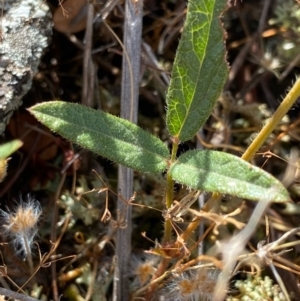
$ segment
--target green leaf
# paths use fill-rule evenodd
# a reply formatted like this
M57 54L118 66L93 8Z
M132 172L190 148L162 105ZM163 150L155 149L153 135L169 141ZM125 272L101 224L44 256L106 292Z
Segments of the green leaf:
M193 150L185 153L179 157L177 161L172 164L170 168L170 173L174 180L196 189L224 194L230 194L247 199L261 201L267 201L284 202L289 201L289 194L283 185L271 175L259 168L233 155L217 151L203 150L204 151Z
M14 140L0 146L0 161L1 159L5 159L7 158L18 149L23 145L22 141L18 140Z
M0 183L3 181L7 174L8 157L23 145L22 141L18 140L14 140L0 146Z
M160 140L156 137L145 131L136 125L128 121L106 113L76 104L68 103L60 101L50 101L52 102L42 103L30 108L29 111L41 122L65 138L77 144L117 163L133 169L145 172L156 173L164 171L167 166L167 161L169 157L169 152L167 146Z
M227 0L190 0L188 5L187 18L185 23L183 33L178 48L172 72L171 82L167 95L167 103L168 107L167 116L167 126L170 133L181 141L185 141L191 139L205 122L208 118L222 90L228 74L228 68L225 59L225 49L223 33L221 22L219 18L226 5Z

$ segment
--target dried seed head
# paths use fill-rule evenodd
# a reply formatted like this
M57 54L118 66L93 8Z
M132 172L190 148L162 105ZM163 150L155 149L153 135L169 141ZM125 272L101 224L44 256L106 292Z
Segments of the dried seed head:
M41 214L41 208L39 202L28 195L26 202L21 201L15 209L11 211L10 210L6 211L0 209L0 219L3 228L7 237L11 238L18 255L20 255L24 258L26 258L31 249L34 237L37 231L37 223L39 218Z
M164 289L162 289L160 296L164 296L166 301L172 300L177 301L181 301L185 300L194 301L199 300L200 294L197 283L196 278L196 274L193 272L184 272L178 275L174 274L168 281Z
M215 269L208 269L204 267L196 270L190 271L186 271L180 274L174 274L170 277L165 285L158 293L158 297L165 298L162 300L169 301L169 300L176 301L199 301L197 300L209 301L213 300L213 293L220 271Z
M141 253L142 254L132 254L130 260L130 262L128 268L128 276L131 280L131 290L135 290L146 284L152 277L155 273L156 272L156 268L159 262L159 257L154 255Z
M156 268L150 263L152 262L146 262L141 264L140 264L135 271L136 274L141 285L143 285L149 280L151 276L153 276L156 271Z

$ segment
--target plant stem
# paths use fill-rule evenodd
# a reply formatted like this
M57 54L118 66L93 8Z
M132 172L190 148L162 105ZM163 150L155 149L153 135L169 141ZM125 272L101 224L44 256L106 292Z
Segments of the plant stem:
M180 235L181 240L186 242L189 237L190 237L192 233L199 225L203 219L202 217L195 217L192 222L190 222L188 226L184 232ZM205 204L201 210L207 212L208 212L213 208L214 204L220 200L221 196L220 194L216 193L214 193Z
M121 105L120 112L121 117L130 121L136 124L138 113L138 102L140 79L141 40L142 32L143 0L136 1L126 0L125 3L124 34L123 38L124 44L123 50L122 73ZM127 228L118 228L116 242L116 264L114 278L114 286L113 301L121 300L125 301L129 300L129 281L127 273L129 259L132 248L131 243L132 219L132 207L126 205L122 199L118 197L118 208L122 217L127 223ZM118 194L123 196L127 201L133 196L133 170L119 164L118 179Z
M165 194L166 208L167 209L171 207L172 206L173 198L174 181L173 181L172 177L168 171L167 176L167 185ZM163 242L165 243L170 241L171 240L172 228L171 222L170 220L166 220L165 225ZM179 142L178 142L175 137L173 143L172 148L171 159L171 163L175 161Z
M250 161L272 132L275 129L282 119L294 104L297 100L300 95L300 78L298 78L292 88L286 96L276 111L273 115L270 120L263 128L245 152L241 158L247 161Z
M170 258L166 258L162 257L162 258L156 272L151 281L152 284L149 286L147 294L144 296L144 300L152 300L153 294L157 286L156 279L161 277L165 272L170 262ZM171 175L168 170L167 177L167 182L166 186L165 197L166 209L170 208L172 206L173 200L173 196L174 182ZM170 220L166 220L165 222L164 231L163 244L166 244L171 241L172 235L172 225ZM171 156L170 163L173 163L176 159L179 141L177 138L173 138L172 151Z
M31 251L28 240L26 235L23 236L23 237L25 248L27 255L26 253L26 257L29 267L31 275L32 274L34 270L33 267L33 263Z
M157 268L157 270L154 276L151 281L152 285L148 288L148 291L144 297L144 300L153 300L153 294L155 291L158 285L158 284L155 280L165 274L165 273L170 262L170 259L168 258L162 258L162 259L160 263ZM153 284L152 282L153 280Z

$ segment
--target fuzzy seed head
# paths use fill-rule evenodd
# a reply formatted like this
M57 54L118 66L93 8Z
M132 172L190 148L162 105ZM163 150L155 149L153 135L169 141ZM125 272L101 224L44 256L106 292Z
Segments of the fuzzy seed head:
M141 285L144 285L150 278L155 273L156 269L156 268L152 266L149 262L145 262L147 263L141 264L139 265L136 270L136 274L138 278Z
M194 293L197 289L197 287L195 281L193 281L186 279L182 279L184 280L179 281L177 285L178 285L178 287L180 295L184 296L188 296Z
M163 298L164 301L200 301L213 301L213 294L220 271L215 269L208 269L204 267L197 270L191 271L186 271L180 274L174 274L168 281L165 286L158 294L159 297Z
M12 239L12 242L18 254L20 255L20 253L26 257L28 253L28 247L31 248L33 241L35 235L37 231L37 223L41 214L41 208L39 202L34 199L30 199L29 195L26 202L21 201L15 209L6 211L0 209L0 219L2 226L5 231L6 236Z
M141 253L143 254L132 254L129 264L128 269L128 276L131 280L131 290L134 291L138 289L142 286L149 282L156 271L156 268L159 262L159 257L154 255Z
M166 301L172 300L173 301L198 301L200 297L200 294L197 281L196 276L194 272L184 272L184 273L171 277L164 288L162 290L159 295L164 297Z
M29 232L32 232L32 229L35 228L37 222L40 214L40 212L38 212L31 206L24 206L26 207L21 206L16 209L16 212L12 213L8 217L8 224L3 225L16 236L17 234L25 232L25 233Z

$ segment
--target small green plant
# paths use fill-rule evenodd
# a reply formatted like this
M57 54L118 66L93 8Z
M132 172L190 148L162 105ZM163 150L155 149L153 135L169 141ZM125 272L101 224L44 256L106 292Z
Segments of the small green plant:
M235 287L238 289L239 293L237 296L231 296L226 299L226 301L233 301L246 300L250 301L263 300L286 301L287 300L284 295L281 291L279 285L273 284L273 280L266 276L263 278L259 277L255 278L250 277L243 281L239 280L235 282Z
M242 158L223 152L208 150L190 150L177 157L177 153L179 144L192 139L208 119L221 93L228 74L228 68L225 58L224 35L220 17L226 6L226 0L190 0L184 29L173 66L171 82L167 94L167 114L166 123L172 143L171 154L165 143L131 122L106 113L76 104L67 103L62 101L55 101L39 104L29 109L34 116L53 131L73 142L121 165L146 173L159 173L166 172L165 207L164 213L165 225L163 237L151 252L162 257L156 269L147 269L147 275L139 275L141 281L133 296L138 298L142 296L147 300L151 299L164 279L170 276L170 270L175 271L170 281L169 292L177 282L177 289L182 288L181 293L185 300L196 300L201 294L198 290L204 287L191 278L192 272L184 271L193 266L192 262L181 269L175 264L170 268L173 259L188 258L192 245L188 238L200 223L201 219L218 201L220 195L227 194L268 204L272 202L289 202L289 195L282 183L266 172L248 162L298 97L300 82L298 81L271 120L254 141ZM175 182L186 185L190 189L214 193L202 210L202 214L195 214L195 220L181 233L176 232L175 224L184 220L184 216L198 196L198 192L193 192L186 198L174 204L173 193ZM202 255L194 262L211 261L217 266L216 260ZM219 300L213 296L211 285L206 297L212 300ZM205 271L204 276L214 284L218 280L206 276L210 273ZM200 283L203 274L195 272ZM177 234L174 240L173 228ZM177 277L175 273L185 272ZM175 300L170 292L164 294L169 295ZM220 223L225 222L229 214ZM194 282L190 288L190 280Z

